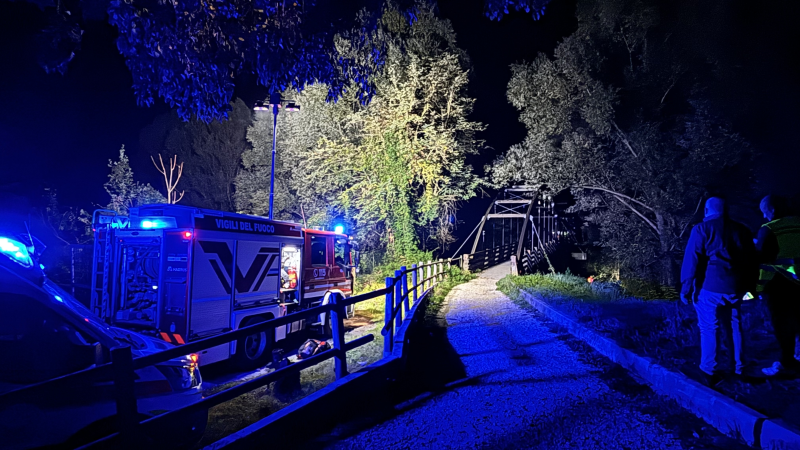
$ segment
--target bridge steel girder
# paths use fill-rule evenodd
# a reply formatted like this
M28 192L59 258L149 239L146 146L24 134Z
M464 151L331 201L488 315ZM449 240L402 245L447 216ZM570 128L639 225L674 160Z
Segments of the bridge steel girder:
M487 209L482 219L477 233L475 239L471 252L471 254L475 254L481 235L481 233L493 206L494 206L494 202L492 202Z
M531 211L536 199L534 195L534 197L532 197L528 207L522 227L518 243L516 254L516 260L521 262L521 257L524 240L525 235L528 224L530 217Z
M515 253L518 261L520 260L528 225L528 221L532 221L531 212L538 195L535 188L526 186L514 186L503 190L515 198L511 199L504 199L496 198L488 207L479 225L471 251L472 255L476 252L485 224L492 219L523 219L523 223L518 238L517 248ZM503 207L509 212L498 213L493 214L492 210L495 205L510 205ZM534 193L530 199L522 198L520 194L525 194L528 193ZM527 205L524 213L520 210ZM531 223L532 229L535 229L535 224Z

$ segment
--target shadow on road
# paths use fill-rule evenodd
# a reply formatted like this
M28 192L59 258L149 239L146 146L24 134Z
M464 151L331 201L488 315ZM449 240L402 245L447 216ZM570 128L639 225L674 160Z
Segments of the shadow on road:
M428 399L460 385L452 382L466 379L466 371L460 359L447 338L447 326L445 318L447 309L445 305L436 310L432 308L426 312L425 319L408 338L410 349L405 371L384 395L375 397L370 403L350 404L345 411L336 411L336 415L341 417L336 426L299 445L298 448L310 449L336 445L336 443L369 428L394 417L402 412L416 407Z

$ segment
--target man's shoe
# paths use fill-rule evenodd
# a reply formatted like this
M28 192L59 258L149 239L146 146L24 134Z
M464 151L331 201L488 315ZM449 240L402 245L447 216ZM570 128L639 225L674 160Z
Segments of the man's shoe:
M774 376L778 375L783 374L787 371L781 362L775 362L769 367L762 369L762 373L767 376Z
M709 387L714 387L720 384L724 379L722 375L718 373L710 374L701 371L701 383Z

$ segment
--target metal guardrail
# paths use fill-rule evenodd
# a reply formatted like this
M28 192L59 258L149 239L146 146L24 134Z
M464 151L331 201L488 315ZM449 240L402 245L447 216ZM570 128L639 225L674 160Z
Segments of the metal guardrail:
M546 254L553 253L557 247L557 242L550 242L542 245L542 247L537 247L532 250L524 250L521 260L517 262L518 274L531 274L536 272L538 266L547 258Z
M133 358L130 346L121 346L111 349L111 362L5 393L0 396L0 408L47 398L64 389L77 389L99 382L113 382L116 404L117 432L83 446L82 449L107 447L122 448L141 448L148 431L158 426L163 426L178 418L213 407L284 377L333 358L335 362L336 379L340 379L348 374L346 352L373 341L374 335L367 335L349 342L345 341L344 325L345 307L385 295L386 305L384 326L381 332L384 336L384 359L392 354L394 343L394 334L403 324L412 306L427 299L437 284L445 278L453 260L439 260L411 265L410 269L403 267L392 277L386 277L386 288L346 298L337 293L331 293L330 303L171 348L154 354ZM211 395L193 404L142 420L138 410L135 388L136 370L158 364L243 338L252 334L265 332L274 339L275 328L322 314L330 312L333 344L332 349ZM412 279L410 287L407 280L410 274Z

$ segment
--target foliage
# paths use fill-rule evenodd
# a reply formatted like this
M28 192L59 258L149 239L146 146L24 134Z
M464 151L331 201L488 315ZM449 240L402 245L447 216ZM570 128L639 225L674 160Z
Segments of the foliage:
M409 268L414 264L425 263L433 259L431 252L425 252L419 251L410 256L408 255L402 256L393 254L388 256L369 273L359 275L356 279L355 290L357 294L363 293L385 288L385 279L388 277L394 277L397 270L404 266Z
M409 26L399 9L390 8L385 11L375 32L362 37L386 48L386 65L374 78L375 94L370 105L362 105L354 93L347 93L336 103L327 102L327 87L318 85L310 87L293 97L302 107L300 112L282 113L278 119L278 157L276 164L276 217L307 220L308 224L330 226L333 220L345 220L364 250L388 248L402 256L413 254L420 243L421 233L431 234L441 247L452 241L451 233L458 202L470 198L479 184L464 158L482 146L474 134L484 127L468 120L474 101L466 95L469 71L466 55L455 46L455 35L449 22L436 18L432 7L418 2L416 21ZM243 156L245 171L237 180L237 208L242 211L264 215L268 206L268 177L271 163L272 117L257 118L247 135L254 148ZM343 41L341 52L352 52Z
M586 279L569 274L535 273L536 274L517 276L508 275L497 282L497 289L512 298L517 298L522 290L540 294L547 298L557 296L565 296L578 299L587 300L592 300L602 298L593 291L591 286Z
M106 208L112 210L121 215L127 216L129 208L144 204L159 203L165 203L167 199L149 184L143 184L135 180L123 145L119 152L119 160L115 161L109 160L108 167L111 168L111 172L108 176L108 181L103 185L110 198L110 202Z
M252 110L238 97L231 105L231 111L228 116L228 120L206 123L196 118L183 122L173 113L162 115L142 131L140 138L141 148L152 156L163 152L169 155L176 155L184 165L181 186L186 193L183 203L193 206L228 211L235 211L234 194L234 182L241 169L241 159L243 152L250 147L245 137L252 120Z
M181 0L170 2L154 2L146 0L82 0L68 3L46 0L27 0L47 10L50 22L39 37L40 64L49 72L64 73L81 45L86 22L105 19L118 30L117 46L133 76L133 88L139 105L152 105L157 97L163 98L184 120L194 116L205 122L226 118L236 85L252 75L271 92L281 92L290 88L299 90L312 83L325 83L329 100L338 99L348 93L365 105L375 93L374 77L385 61L386 51L381 42L363 38L381 28L379 13L388 6L401 12L406 25L418 18L412 0L367 0L344 2L337 0L306 0L298 2L271 2L263 0L224 0L208 2ZM511 8L528 11L538 20L549 0L486 0L485 14L498 21ZM348 51L341 51L343 41ZM360 9L357 20L351 20Z
M505 15L509 14L509 9L513 8L517 11L524 11L532 14L533 18L537 20L541 18L544 14L546 6L551 0L486 0L485 9L485 15L492 20L499 20Z
M704 94L705 86L713 82L715 75L705 60L699 61L667 37L680 31L660 24L656 0L620 0L606 1L582 0L578 6L579 29L557 46L553 58L540 54L533 62L513 65L507 98L520 112L520 119L529 131L525 141L512 147L492 168L495 183L523 182L554 191L571 190L577 204L572 208L601 229L600 243L629 276L656 279L668 285L676 284L676 264L691 222L698 219L702 199L723 191L733 196L741 193L750 175L751 149L720 117Z
M471 272L462 270L459 266L452 266L445 269L445 277L443 281L439 282L436 286L429 304L429 310L438 312L444 303L445 299L452 289L457 286L468 282L478 277L476 274Z
M80 46L86 22L104 17L118 30L117 46L133 76L133 89L140 105L151 105L159 96L176 109L184 120L194 116L205 122L226 118L237 82L251 74L272 93L291 88L300 89L309 83L324 82L328 87L330 99L339 98L347 88L365 103L372 97L371 75L382 65L383 51L360 37L374 29L377 20L365 10L356 21L348 20L366 5L375 13L386 1L341 2L333 0L308 0L300 2L271 2L263 0L230 0L207 2L180 0L172 2L153 2L145 0L83 0L70 4L69 9L60 2L57 8L48 8L50 24L40 37L41 64L50 72L64 72ZM338 52L333 37L346 40L363 57L356 59ZM414 10L404 10L406 22L414 20ZM28 0L39 4L43 0Z
M65 207L59 202L56 189L46 188L45 191L46 205L44 211L45 221L52 230L57 238L66 244L85 244L91 241L91 216L84 210L72 207Z

